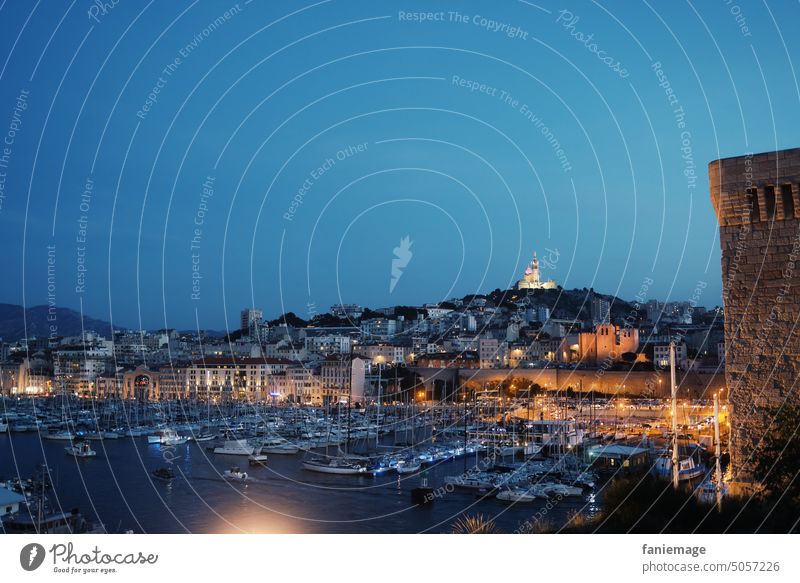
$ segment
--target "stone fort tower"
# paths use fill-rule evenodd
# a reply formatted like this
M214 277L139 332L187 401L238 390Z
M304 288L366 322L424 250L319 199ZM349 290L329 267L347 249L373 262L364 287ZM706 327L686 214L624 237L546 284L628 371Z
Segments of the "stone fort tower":
M772 417L769 413L786 402L800 403L800 388L795 385L800 379L800 171L800 148L722 159L709 163L709 176L711 197L720 228L725 332L725 362L731 420L731 458L734 482L753 482L760 478L754 474L753 464L760 438L768 431Z

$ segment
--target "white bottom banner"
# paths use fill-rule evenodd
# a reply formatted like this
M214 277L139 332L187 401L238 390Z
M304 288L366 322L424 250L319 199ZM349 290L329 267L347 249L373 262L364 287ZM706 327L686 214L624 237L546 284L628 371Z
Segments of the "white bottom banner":
M301 581L349 582L360 579L404 582L416 577L491 581L506 577L561 577L570 582L582 577L614 581L663 580L680 576L682 580L799 581L797 539L787 535L352 535L139 535L27 536L5 535L0 536L0 561L4 580L58 580L86 578L111 581L176 580L189 576L212 581L298 577Z

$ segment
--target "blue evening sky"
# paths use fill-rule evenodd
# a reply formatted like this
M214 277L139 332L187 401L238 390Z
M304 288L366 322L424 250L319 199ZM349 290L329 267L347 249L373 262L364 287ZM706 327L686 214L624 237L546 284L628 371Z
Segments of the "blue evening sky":
M237 328L239 309L255 304L270 318L289 309L304 317L342 301L377 307L428 302L513 286L535 250L547 258L542 274L567 288L590 287L631 300L650 279L644 299L695 299L708 307L720 304L719 242L708 190L707 163L716 158L798 146L800 93L793 65L798 56L800 8L796 2L661 2L393 1L109 2L42 2L7 0L0 4L0 139L0 234L5 266L0 302L36 305L48 302L48 246L54 246L54 302L125 327ZM412 245L391 289L393 252L407 235Z

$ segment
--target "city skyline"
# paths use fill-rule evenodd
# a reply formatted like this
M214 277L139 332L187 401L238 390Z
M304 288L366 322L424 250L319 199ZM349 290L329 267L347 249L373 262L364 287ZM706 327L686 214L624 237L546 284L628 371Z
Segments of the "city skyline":
M11 250L0 301L31 306L48 303L48 248L54 249L56 303L134 328L191 327L199 320L212 329L229 328L243 305L302 315L343 301L372 306L419 304L512 287L535 249L557 251L559 259L547 273L567 289L587 287L626 299L634 296L645 278L652 278L651 297L671 302L690 299L699 282L704 282L702 305L721 304L719 243L707 190L706 163L716 158L789 147L800 123L790 112L797 85L784 82L788 50L778 42L749 49L747 33L767 29L791 9L783 5L746 15L745 25L724 6L631 6L613 18L597 5L574 10L521 3L492 7L491 18L478 5L413 17L423 5L372 4L267 6L255 3L161 7L158 12L119 4L101 15L69 12L52 40L25 34L11 47L28 14L23 6L6 5L3 10L8 56L0 72L12 139L4 159L0 243ZM400 278L393 278L395 250L405 237L414 242ZM55 27L52 17L35 13L28 30ZM737 72L747 71L755 83L735 83L729 73L735 60ZM689 21L693 30L678 42L669 31ZM121 66L128 51L143 55L135 69ZM647 48L633 30L648 29ZM610 66L597 57L598 50L614 58ZM691 52L703 52L707 59L688 61ZM169 24L169 34L159 41L157 33Z

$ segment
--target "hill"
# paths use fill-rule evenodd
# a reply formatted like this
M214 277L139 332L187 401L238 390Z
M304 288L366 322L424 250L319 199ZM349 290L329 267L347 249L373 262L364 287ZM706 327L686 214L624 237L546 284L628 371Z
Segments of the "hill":
M95 331L107 337L111 336L111 324L106 321L84 316L82 324L80 313L68 308L56 308L54 323L48 320L48 306L44 305L31 307L26 310L22 306L11 304L0 304L0 338L7 342L19 340L26 338L26 323L27 325L27 338L40 338L49 336L49 327L51 323L57 324L57 336L79 336L84 329Z

